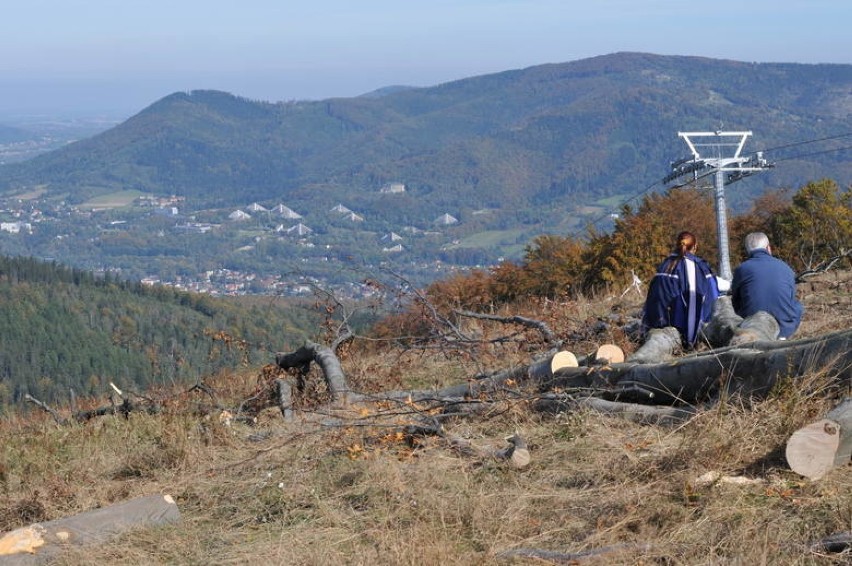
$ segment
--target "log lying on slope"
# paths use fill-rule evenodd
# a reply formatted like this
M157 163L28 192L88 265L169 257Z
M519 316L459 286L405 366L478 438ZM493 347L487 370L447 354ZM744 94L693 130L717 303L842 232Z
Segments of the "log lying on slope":
M556 371L551 379L546 379L540 384L541 390L546 391L556 387L574 389L593 390L596 396L613 400L651 404L696 404L720 394L737 394L747 397L764 397L779 380L786 377L799 377L817 369L824 369L834 374L839 383L852 383L852 329L812 338L792 341L761 341L742 346L734 346L686 356L667 363L649 364L626 363L600 367L565 368Z
M835 533L821 540L811 546L811 551L819 553L843 553L852 550L852 531Z
M852 463L852 398L848 398L828 413L825 417L794 432L787 443L785 452L788 463L793 471L812 480L820 479L833 469Z
M180 521L180 513L173 499L167 495L152 495L131 500L69 517L42 523L38 523L4 534L0 539L0 566L25 566L43 564L55 558L67 546L72 545L76 546L102 543L119 534L136 528L158 526Z

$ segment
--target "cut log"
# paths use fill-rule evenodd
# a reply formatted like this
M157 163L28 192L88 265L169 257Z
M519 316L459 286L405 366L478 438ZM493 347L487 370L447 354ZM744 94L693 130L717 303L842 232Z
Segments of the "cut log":
M827 414L824 418L795 431L788 441L786 447L786 459L793 471L812 480L820 479L833 469L852 463L852 398L848 398Z
M568 351L560 351L551 359L550 366L551 373L555 372L560 369L567 367L578 367L579 365L576 355Z
M659 363L672 359L675 353L681 349L681 339L679 331L673 327L666 327L659 329L651 329L643 345L632 354L628 359L629 362L642 363Z
M65 518L42 523L38 523L7 533L0 538L0 566L25 566L42 564L56 557L68 545L84 545L102 543L117 535L135 528L158 526L179 521L180 513L174 500L168 495L154 495L139 498Z
M777 339L779 334L780 328L776 319L771 315L763 311L759 311L744 319L734 330L734 335L728 345L741 345L758 341L768 341Z
M788 377L795 378L819 370L825 370L841 385L852 382L852 329L808 339L785 341L764 341L752 343L747 347L729 347L685 356L668 363L643 364L629 363L595 367L565 368L558 370L553 377L540 383L540 390L547 391L553 388L595 390L597 396L613 400L651 404L681 404L696 405L710 398L725 394L759 398L766 396L779 379Z
M594 357L596 363L606 364L621 363L625 361L624 351L616 345L612 344L604 344L599 347Z

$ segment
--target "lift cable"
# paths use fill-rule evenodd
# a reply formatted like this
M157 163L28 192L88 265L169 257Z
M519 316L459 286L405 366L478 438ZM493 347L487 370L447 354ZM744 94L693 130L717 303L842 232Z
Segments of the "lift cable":
M759 151L766 152L813 143L832 140L852 136L852 132L811 140L802 141L771 148L767 148ZM658 185L664 185L666 177L653 183L642 189L619 204L619 208L627 205L645 195ZM845 147L836 148L789 157L775 160L775 162L785 161L851 149L852 146L843 146ZM611 217L612 213L608 212L589 220L581 230L586 230L597 225L606 219ZM579 236L580 228L567 234L568 237L575 237ZM698 179L693 179L677 187L687 186L697 183ZM748 154L749 155L760 153L756 151ZM695 187L698 191L703 187Z

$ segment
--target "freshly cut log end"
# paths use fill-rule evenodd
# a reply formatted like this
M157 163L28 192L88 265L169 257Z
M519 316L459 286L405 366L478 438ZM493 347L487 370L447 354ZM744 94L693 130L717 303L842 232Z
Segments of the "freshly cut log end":
M40 525L36 524L30 526L18 529L5 534L0 539L0 556L7 556L22 553L34 554L39 548L45 544L45 529Z
M555 373L557 370L568 367L578 367L579 365L576 355L568 351L561 351L553 356L550 363L551 373Z
M615 344L605 344L599 347L595 355L595 360L599 363L609 364L622 363L625 361L625 356L623 350Z
M836 466L836 460L841 440L839 424L829 419L824 419L812 423L794 432L786 444L786 458L791 469L798 474L813 480L820 479Z
M812 423L793 433L787 444L786 451L787 460L792 470L811 479L820 479L833 468L848 465L852 460L852 398L847 398L826 414L822 420Z

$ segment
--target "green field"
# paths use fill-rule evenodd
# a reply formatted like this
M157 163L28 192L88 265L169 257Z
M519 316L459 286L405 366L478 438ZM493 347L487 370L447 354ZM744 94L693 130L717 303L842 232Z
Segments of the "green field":
M108 208L118 208L130 205L136 199L146 194L140 191L132 190L123 190L97 196L80 205L81 208L97 208L101 209Z
M457 247L464 248L489 248L506 246L516 244L519 237L524 234L524 230L520 229L511 229L507 230L495 230L479 232L468 236L461 240Z

